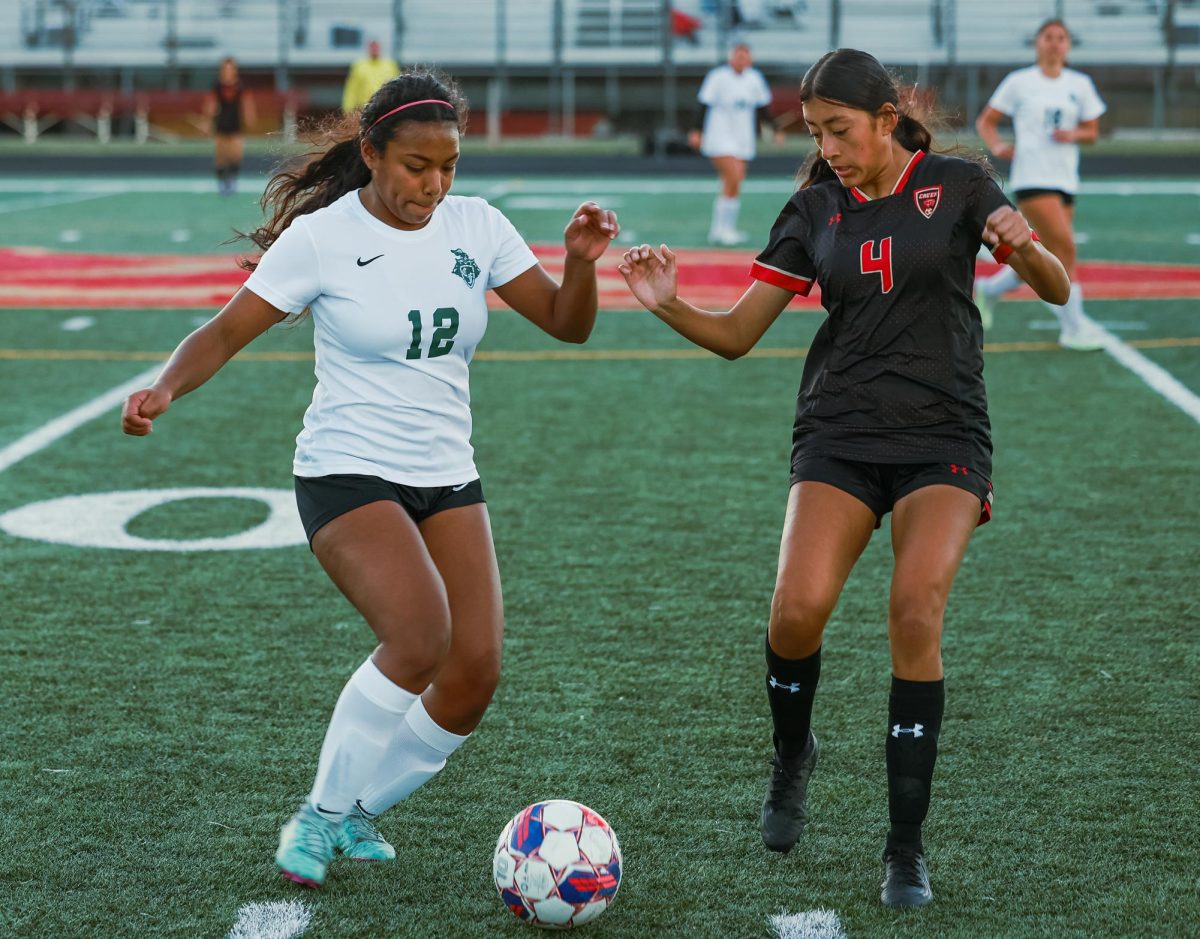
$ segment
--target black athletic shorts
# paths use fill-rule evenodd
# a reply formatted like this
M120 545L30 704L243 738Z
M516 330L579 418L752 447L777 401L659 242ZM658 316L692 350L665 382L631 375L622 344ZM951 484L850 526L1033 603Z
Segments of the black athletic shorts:
M816 454L807 455L801 454L794 460L791 473L791 484L802 481L814 481L829 484L857 498L869 507L876 515L876 528L880 527L883 517L903 497L923 487L940 484L952 485L977 495L981 503L980 526L990 520L992 508L992 486L989 479L967 466L948 463L894 464L857 462Z
M1064 205L1068 206L1073 206L1075 202L1075 195L1061 190L1048 188L1029 188L1029 189L1014 190L1014 196L1018 202L1032 198L1047 195L1056 195L1060 197Z
M355 474L336 474L318 477L294 477L298 510L310 544L316 532L329 521L352 510L376 501L392 501L402 506L417 524L443 510L485 502L481 481L477 479L457 486L417 487L393 483L375 476Z

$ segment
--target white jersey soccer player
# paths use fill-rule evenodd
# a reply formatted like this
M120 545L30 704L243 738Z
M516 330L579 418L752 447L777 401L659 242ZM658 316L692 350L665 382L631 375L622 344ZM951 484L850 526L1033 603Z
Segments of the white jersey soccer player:
M503 214L480 198L448 195L424 229L404 232L380 221L365 209L355 190L328 206L296 219L264 255L245 286L280 310L296 314L309 307L314 318L317 385L297 441L293 473L304 478L356 472L419 487L457 485L477 478L470 441L471 425L468 366L487 325L486 293L538 264L535 255Z
M1016 192L1033 189L1054 190L1072 195L1077 194L1079 183L1079 146L1077 142L1056 140L1054 134L1058 130L1072 131L1081 123L1097 119L1106 112L1106 106L1088 75L1066 67L1057 77L1049 77L1035 65L1012 72L1004 78L988 102L988 106L1011 118L1016 142L1009 178L1009 187Z
M747 162L756 156L756 111L772 102L772 94L761 72L749 65L739 72L727 64L712 69L706 76L696 97L707 108L702 132L701 153L706 157L730 156Z
M1099 118L1107 109L1089 76L1065 66L1071 43L1070 34L1061 20L1046 20L1037 31L1035 42L1037 64L1012 72L1002 80L975 124L981 136L994 156L1011 159L1009 184L1020 211L1026 216L1047 248L1059 258L1073 283L1069 299L1063 306L1051 306L1060 324L1059 344L1066 348L1083 351L1101 348L1101 337L1083 311L1082 288L1075 278L1076 254L1073 221L1075 195L1079 187L1079 144L1097 139ZM994 301L1020 283L1012 269L1004 268L999 274L978 280L974 296L985 328L991 325ZM1013 123L1015 142L1011 145L1000 141L997 124L1007 116Z
M218 314L182 341L152 386L127 397L121 421L126 434L145 436L176 399L200 387L245 345L290 315L310 311L314 321L317 385L296 442L293 470L298 513L314 557L375 635L374 650L346 682L331 715L308 796L282 828L274 861L284 877L312 888L323 884L335 854L362 861L395 861L396 852L375 826L375 819L435 776L481 721L499 682L504 601L485 497L473 459L468 368L488 320L487 290L554 339L578 344L590 336L598 309L597 262L619 231L615 214L590 201L580 205L564 229L562 282L550 276L504 215L482 199L449 195L459 163L467 103L450 79L414 68L383 84L354 119L324 130L322 147L273 175L262 204L269 217L249 237L264 255L240 263L254 272Z
M746 241L746 235L736 229L740 205L740 187L746 172L746 164L756 156L756 134L759 110L771 103L772 94L763 74L753 67L750 50L745 44L738 44L731 50L728 63L714 68L705 76L697 97L704 112L701 130L693 131L692 145L713 162L721 178L721 190L715 198L708 241L723 245L734 245Z

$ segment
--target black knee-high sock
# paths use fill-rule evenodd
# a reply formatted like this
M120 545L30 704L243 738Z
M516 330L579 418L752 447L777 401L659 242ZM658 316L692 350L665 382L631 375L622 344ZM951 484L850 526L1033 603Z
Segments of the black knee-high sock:
M775 748L781 759L800 757L808 741L814 697L820 674L820 648L810 656L800 659L784 659L771 648L769 636L766 643L767 676L766 680L767 692L773 719Z
M235 183L240 173L240 162L234 162L227 165L227 173L231 183Z
M890 829L887 838L887 849L902 847L922 851L921 826L928 812L932 777L937 754L938 738L944 711L944 681L911 681L893 677L889 702L888 734L886 738L886 758L889 798Z

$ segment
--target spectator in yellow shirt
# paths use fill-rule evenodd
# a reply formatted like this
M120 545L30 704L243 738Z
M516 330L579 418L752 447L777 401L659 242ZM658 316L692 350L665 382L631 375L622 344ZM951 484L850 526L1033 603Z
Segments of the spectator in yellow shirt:
M398 76L400 71L394 59L381 57L380 43L376 40L370 40L367 46L367 56L356 61L351 65L343 93L342 108L344 112L350 112L361 108L382 84Z

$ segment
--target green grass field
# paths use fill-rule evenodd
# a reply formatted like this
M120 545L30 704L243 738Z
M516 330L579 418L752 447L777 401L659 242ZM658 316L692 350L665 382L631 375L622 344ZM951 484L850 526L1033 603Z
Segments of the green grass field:
M1057 351L1040 303L1002 304L986 365L996 448L996 519L978 532L952 595L946 624L947 713L926 840L937 902L904 916L878 906L879 859L887 814L883 751L889 669L885 624L890 558L886 525L855 570L829 627L815 719L825 753L810 790L811 826L790 856L766 853L756 831L771 742L761 652L786 493L792 409L806 347L821 318L809 310L785 314L761 344L783 353L735 361L672 355L686 345L647 313L605 310L585 351L608 350L605 358L538 358L555 344L513 313L496 312L473 372L475 438L504 578L508 627L504 681L479 731L434 781L382 821L402 860L393 867L334 866L326 889L311 894L279 879L272 862L278 828L309 788L329 712L344 681L373 647L369 632L302 545L253 551L146 551L75 547L0 533L1 842L0 935L27 937L224 937L244 903L300 898L313 910L310 937L528 936L498 900L489 872L494 839L512 814L534 800L562 796L590 804L614 825L626 858L617 902L586 934L595 937L768 937L771 913L835 909L850 937L1170 937L1200 934L1198 722L1200 703L1200 532L1193 507L1200 425L1108 355ZM121 436L115 408L0 471L0 513L67 495L182 487L289 487L292 443L312 389L311 330L271 330L199 392L177 403L148 440ZM213 311L0 309L0 450L143 371ZM72 192L40 193L37 180L0 185L0 243L73 251L210 253L258 218L250 192L229 200L184 186L71 201ZM635 238L699 246L707 224L711 183L699 180L662 195L653 181L473 180L464 172L463 191L491 192L530 241L556 240L575 189L610 197ZM1081 197L1082 258L1200 264L1196 192ZM1200 310L1188 299L1089 301L1089 311L1196 394L1200 391ZM128 527L139 538L227 537L263 521L262 502L233 498L174 501L142 513ZM782 180L754 180L742 226L763 234L790 187ZM69 332L62 323L83 312L95 323Z

